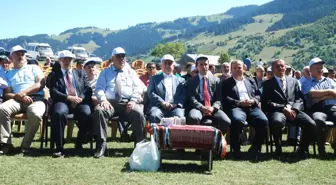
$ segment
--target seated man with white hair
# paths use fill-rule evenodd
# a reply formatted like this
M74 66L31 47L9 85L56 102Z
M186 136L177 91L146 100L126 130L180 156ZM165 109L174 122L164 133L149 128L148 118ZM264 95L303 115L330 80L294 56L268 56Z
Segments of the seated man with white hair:
M94 155L95 158L99 158L103 157L107 147L106 143L108 123L111 118L116 115L121 116L132 125L133 132L135 133L135 143L140 142L144 137L144 131L145 119L143 109L139 104L142 100L141 96L143 92L142 83L133 69L126 63L126 54L124 48L118 47L112 51L112 58L113 64L101 72L97 80L95 93L98 99L99 104L96 107L93 117L93 122L95 127L97 151Z
M174 75L173 72L175 64L175 60L174 57L168 54L163 56L161 60L162 71L163 73L151 77L149 86L148 87L148 93L150 105L149 106L149 119L151 123L159 123L162 118L167 117L184 117L184 111L183 106L185 101L184 78L180 78Z
M21 149L25 152L30 152L30 146L39 127L46 107L43 101L44 95L43 89L45 86L44 74L38 65L27 65L27 61L25 56L26 50L18 45L12 48L11 52L11 56L13 63L13 69L6 73L6 80L8 84L8 87L4 89L4 98L6 101L0 105L0 127L1 153L6 154L13 151L13 146L11 142L11 115L23 112L27 114L28 120L25 125L25 135L21 144Z

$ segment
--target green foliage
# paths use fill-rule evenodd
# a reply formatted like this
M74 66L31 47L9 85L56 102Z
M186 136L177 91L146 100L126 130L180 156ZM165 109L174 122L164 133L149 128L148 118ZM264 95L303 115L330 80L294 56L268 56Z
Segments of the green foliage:
M181 42L171 42L169 43L163 44L159 44L155 46L151 53L152 56L159 57L159 58L166 54L170 54L174 56L174 58L179 58L186 53L187 50L185 44Z
M218 61L221 65L222 64L226 62L230 62L230 55L228 53L224 52L223 51L220 55L220 57Z

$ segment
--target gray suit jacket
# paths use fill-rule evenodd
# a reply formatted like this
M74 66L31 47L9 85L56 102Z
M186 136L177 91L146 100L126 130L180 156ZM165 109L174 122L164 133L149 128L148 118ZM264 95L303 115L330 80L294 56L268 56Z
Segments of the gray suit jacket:
M187 87L187 98L189 109L196 109L200 110L201 107L204 106L204 101L202 101L203 98L201 94L201 90L202 86L200 86L200 80L198 75L188 80L186 87ZM220 80L218 77L214 75L209 73L209 86L211 98L211 104L214 108L218 110L221 109L221 85Z
M164 84L164 78L163 73L150 77L150 82L148 88L148 97L150 102L149 107L150 108L154 106L161 107L161 103L165 101L165 98L166 88ZM185 89L184 82L185 82L184 78L180 78L174 75L173 78L173 100L174 98L173 104L177 104L182 109L185 101Z

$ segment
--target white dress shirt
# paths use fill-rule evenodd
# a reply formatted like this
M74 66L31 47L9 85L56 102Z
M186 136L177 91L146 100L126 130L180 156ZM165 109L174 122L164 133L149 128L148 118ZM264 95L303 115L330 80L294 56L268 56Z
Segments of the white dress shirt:
M169 103L173 103L174 100L173 95L173 74L166 75L168 74L163 73L164 79L164 85L166 89L165 96L165 101Z
M234 78L233 78L235 81L238 89L239 97L241 101L244 100L250 100L250 97L249 97L247 89L244 82L244 78L243 77L241 81L240 81Z
M286 89L286 78L285 77L281 78L275 75L274 74L275 79L276 79L281 90L287 90ZM284 89L283 88L284 86Z

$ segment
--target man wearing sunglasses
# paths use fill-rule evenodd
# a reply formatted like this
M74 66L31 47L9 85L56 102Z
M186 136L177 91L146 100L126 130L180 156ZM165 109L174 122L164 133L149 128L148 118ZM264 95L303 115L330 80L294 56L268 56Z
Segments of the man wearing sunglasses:
M26 55L25 57L26 50L18 45L12 48L10 55L13 62L13 69L6 73L6 80L9 86L3 90L4 98L6 101L0 105L0 129L1 151L2 154L10 153L14 150L11 140L11 121L10 117L11 115L23 112L27 114L28 120L25 125L25 135L21 144L21 149L25 152L30 151L30 146L39 127L46 107L42 100L44 97L44 93L43 89L45 86L44 74L38 65L27 65Z
M106 143L108 123L111 118L116 115L121 116L132 125L133 132L135 133L135 143L140 142L144 137L144 131L145 119L143 109L139 104L141 102L143 90L141 81L134 70L126 63L126 58L125 49L118 47L112 51L112 57L113 65L103 70L100 74L97 81L95 93L98 99L99 105L97 106L93 116L96 136L97 151L94 156L95 158L99 158L103 157L107 146Z
M167 117L184 117L184 111L183 107L185 100L184 82L184 78L180 78L174 75L173 72L175 65L175 61L173 56L168 54L163 56L161 60L162 71L163 73L154 76L150 79L150 83L148 87L148 93L150 105L149 106L149 119L151 123L159 123L162 118Z

